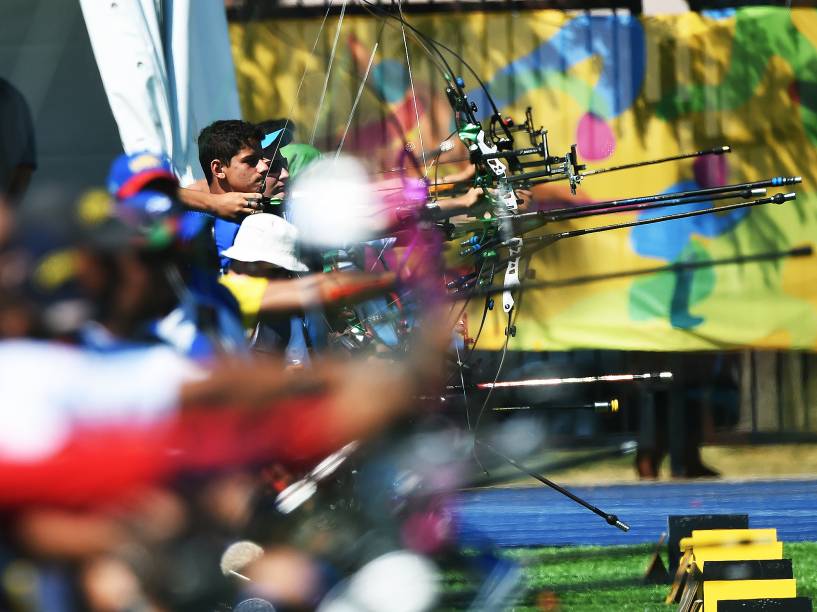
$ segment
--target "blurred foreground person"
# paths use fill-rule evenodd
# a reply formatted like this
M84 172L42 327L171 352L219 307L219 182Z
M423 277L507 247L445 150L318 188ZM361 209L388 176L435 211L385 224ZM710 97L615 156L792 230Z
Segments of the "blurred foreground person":
M156 252L156 257L164 262L159 268L162 278L157 279L157 290L169 287L175 297L175 306L165 314L157 316L150 324L150 331L156 339L173 346L182 353L202 362L210 361L220 354L245 354L247 349L237 304L230 293L219 284L212 262L215 258L205 216L185 210L176 198L178 183L167 159L153 153L144 152L119 156L113 163L109 172L108 187L110 193L117 198L117 214L125 224L149 237L141 250ZM128 247L125 243L111 241L106 245L95 244L90 250L98 254ZM123 276L116 275L110 282L114 283Z
M431 366L441 349L433 335L417 337L422 346L399 367L363 365L352 361L324 361L311 372L287 372L273 365L221 360L207 371L151 337L148 322L172 310L176 302L175 287L165 271L175 254L153 246L157 231L154 226L138 227L120 222L99 200L84 199L77 211L80 225L77 248L71 255L74 278L89 298L96 322L84 328L80 335L93 341L74 346L25 339L0 343L0 385L5 395L0 444L0 504L38 501L81 505L126 492L140 482L150 483L182 469L245 464L268 456L301 463L319 457L377 429L410 407L411 388L437 379L438 368ZM42 367L48 367L50 376L43 376Z
M211 610L214 583L208 570L218 566L209 551L242 524L240 516L255 485L252 477L244 484L235 469L275 459L291 466L312 464L352 440L365 439L413 408L410 398L437 379L440 369L433 356L440 354L433 337L418 340L418 352L399 367L351 360L321 362L313 371L284 371L279 367L222 361L207 374L168 346L137 341L141 318L155 316L172 305L171 296L152 285L163 262L138 248L143 236L128 236L127 227L115 231L132 247L116 254L117 267L130 278L106 290L99 261L88 263L89 255L77 254L77 276L98 300L100 327L132 339L103 350L24 339L0 342L0 387L5 391L0 430L0 504L13 519L5 523L20 560L8 569L25 568L25 558L38 562L41 578L48 567L77 574L78 582L65 582L57 593L26 582L13 583L28 594L15 600L16 609L71 610L70 601L87 610ZM158 487L187 474L197 474L195 492L182 496ZM291 555L283 560L291 572L310 567ZM104 237L110 238L114 220L105 220Z
M177 217L157 215L169 207L167 194L142 192L124 200L114 211L104 197L85 198L61 220L67 225L78 224L72 247L58 260L66 264L62 274L83 289L97 322L82 329L83 347L28 339L0 342L0 384L5 398L0 435L0 504L16 513L14 537L20 550L38 559L75 560L82 565L85 598L97 600L91 609L111 609L117 594L127 594L127 608L149 609L174 600L140 577L137 589L121 564L120 550L133 547L151 562L154 550L192 523L184 506L198 494L174 495L156 487L184 475L202 475L196 490L209 493L194 504L210 515L207 533L224 534L238 529L243 502L252 492L254 478L242 479L239 470L274 460L291 467L309 466L352 441L366 439L412 409L413 399L438 385L448 336L435 299L426 299L428 322L411 341L411 349L400 363L325 358L308 371L288 371L269 363L248 364L217 356L207 371L156 339L148 323L173 311L181 289L170 269L181 267L173 247ZM404 270L404 274L431 285L434 269ZM328 297L346 299L348 289L342 285ZM100 587L118 583L112 593ZM159 574L159 584L172 580Z

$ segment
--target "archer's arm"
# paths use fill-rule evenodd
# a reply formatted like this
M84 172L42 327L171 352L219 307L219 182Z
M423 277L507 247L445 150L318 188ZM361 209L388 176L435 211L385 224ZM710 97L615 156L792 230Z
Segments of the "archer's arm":
M203 179L186 188L179 188L177 194L179 199L185 207L192 210L209 214L231 221L240 221L247 215L258 209L261 204L261 195L256 193L248 193L232 192L221 194L214 194L210 193Z

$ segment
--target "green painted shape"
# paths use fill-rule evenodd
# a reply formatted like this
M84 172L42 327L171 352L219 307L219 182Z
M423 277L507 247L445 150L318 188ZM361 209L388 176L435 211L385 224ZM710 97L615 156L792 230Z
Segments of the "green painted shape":
M716 283L716 276L714 268L710 267L694 271L694 282L692 283L690 295L690 306L699 303L708 297L713 293ZM684 261L707 261L711 259L705 249L696 243L692 242L689 249L684 251L682 257Z
M638 278L634 281L629 291L629 318L634 321L644 321L656 318L668 318L670 313L670 302L675 281L674 275L667 273L661 273Z
M629 298L629 318L634 321L645 321L656 318L667 318L675 322L690 317L689 309L702 301L712 294L715 288L716 276L713 268L704 268L695 271L675 272L663 272L636 279L630 287ZM683 251L679 261L689 262L694 261L706 261L710 259L708 253L693 240ZM681 281L687 274L690 281L688 287L680 287ZM677 294L680 289L689 293L681 297ZM676 327L683 326L676 323ZM698 326L690 324L690 327Z
M767 70L770 59L778 55L788 63L796 77L800 102L799 106L800 114L806 133L811 142L817 145L817 51L808 39L801 34L791 21L791 15L788 9L773 7L751 7L737 10L735 28L729 66L721 83L714 85L696 85L677 89L660 100L656 107L656 115L666 120L672 120L690 113L709 111L724 111L737 109L753 96ZM708 58L708 62L717 62L715 58Z

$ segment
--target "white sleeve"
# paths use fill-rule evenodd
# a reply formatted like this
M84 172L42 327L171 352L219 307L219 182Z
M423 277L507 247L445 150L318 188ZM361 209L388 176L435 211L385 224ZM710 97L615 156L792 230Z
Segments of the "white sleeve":
M95 353L55 344L27 341L0 342L0 456L20 460L39 460L59 450L78 426L111 427L147 424L169 418L175 413L182 385L201 376L200 372L193 364L166 347L127 350L110 353Z

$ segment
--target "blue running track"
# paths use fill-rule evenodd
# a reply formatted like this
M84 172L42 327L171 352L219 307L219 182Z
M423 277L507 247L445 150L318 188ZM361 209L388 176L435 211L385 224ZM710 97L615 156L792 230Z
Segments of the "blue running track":
M486 489L464 492L458 496L455 509L461 542L468 545L529 546L562 545L622 545L655 542L667 527L667 515L674 514L749 513L750 528L776 527L780 541L817 541L817 480L779 480L773 481L658 483L567 488L604 511L615 514L632 528L628 534L606 524L603 519L547 487Z

